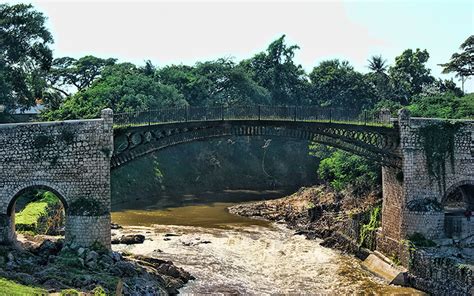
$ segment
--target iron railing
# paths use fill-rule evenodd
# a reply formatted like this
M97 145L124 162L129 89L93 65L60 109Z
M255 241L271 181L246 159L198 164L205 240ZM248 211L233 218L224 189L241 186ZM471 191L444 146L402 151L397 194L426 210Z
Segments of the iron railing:
M210 107L182 107L119 113L114 114L114 126L135 126L165 123L212 121L235 120L267 120L290 121L296 121L345 122L359 124L390 124L390 117L382 116L366 111L359 111L348 109L329 108L314 106L268 106L259 105L255 106Z

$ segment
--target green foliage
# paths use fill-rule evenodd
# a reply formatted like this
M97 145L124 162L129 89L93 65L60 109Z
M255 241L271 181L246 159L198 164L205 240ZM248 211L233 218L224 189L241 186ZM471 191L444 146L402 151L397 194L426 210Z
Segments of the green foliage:
M61 202L57 196L50 192L46 191L38 193L38 200L28 203L24 209L20 212L15 215L15 225L17 230L21 232L29 232L35 234L44 234L48 233L48 225L41 225L46 223L45 221L53 210L55 208L59 206Z
M256 104L267 104L270 98L269 92L252 80L249 73L242 66L236 66L232 60L228 59L218 59L214 61L198 62L194 67L179 65L171 65L158 70L156 73L157 78L161 83L175 87L184 97L187 102L192 106L227 105L243 105L251 103Z
M51 110L41 113L42 118L48 120L87 118L95 118L100 116L100 111L105 108L112 108L116 113L148 109L153 110L165 107L181 106L185 106L186 102L181 94L173 87L168 85L164 85L153 78L144 74L134 64L124 63L105 67L101 74L101 78L96 80L90 87L73 95L65 100L63 104L56 110Z
M341 150L333 150L329 156L321 160L318 169L318 174L321 179L329 183L334 189L339 191L345 189L349 186L356 188L362 192L366 191L378 183L380 167L361 157Z
M271 99L270 104L275 105L302 105L310 103L310 84L308 83L307 76L301 65L297 65L294 60L295 53L300 47L296 45L287 45L285 41L285 35L282 36L271 43L265 52L259 53L250 59L242 61L240 65L246 72L250 73L251 77L257 84L270 92Z
M430 95L420 95L413 97L411 105L407 106L413 117L424 117L452 119L474 119L474 93L460 97L456 96L453 92L448 92L446 93L441 93Z
M62 290L60 294L60 296L80 296L81 294L80 292L74 289L65 289L67 290Z
M103 288L100 286L95 287L92 291L91 291L93 295L94 296L107 296L107 294Z
M360 230L359 239L358 245L373 250L375 249L375 232L380 225L381 211L380 205L371 210L368 223L363 225Z
M109 211L106 206L99 202L93 199L89 199L87 198L81 197L72 202L69 206L68 210L68 214L74 216L101 216L105 215L109 213Z
M37 287L32 287L19 284L13 281L2 278L0 278L0 291L4 292L8 291L9 296L13 296L42 295L48 295L47 291L41 288ZM3 294L0 292L0 294L5 295L7 295L7 294Z
M354 70L347 61L342 61L336 60L322 61L317 67L315 67L309 75L312 85L312 94L313 102L323 106L343 108L352 108L358 110L368 109L372 107L376 100L375 91L361 73Z
M462 83L463 90L464 92L464 84L465 80L474 75L474 35L471 35L461 44L460 49L463 51L460 53L454 53L448 63L442 64L440 65L444 67L443 73L456 73L456 77L459 77Z
M416 51L407 48L400 56L395 57L395 65L389 68L389 72L392 90L394 97L398 99L401 102L407 104L409 97L422 93L423 88L433 83L435 78L430 75L430 70L425 66L429 58L429 53L425 50L416 49Z
M444 192L446 188L446 183L445 179L446 175L446 162L449 158L451 164L451 168L454 172L454 149L455 137L459 130L463 126L463 122L455 122L443 121L438 123L425 126L419 129L420 140L425 152L428 174L432 178L436 179L440 188Z
M393 254L392 254L389 259L397 266L400 266L401 264L401 262L398 256L399 255Z
M423 234L416 232L414 233L408 237L408 240L416 247L422 247L420 248L427 247L435 247L436 245L436 243L431 240L425 238Z
M48 47L53 41L52 36L45 26L45 18L43 14L34 10L32 5L20 4L12 5L4 4L0 4L0 42L1 46L0 63L0 104L7 105L7 110L13 110L19 107L24 109L36 105L36 99L43 97L43 92L46 86L45 80L45 76L51 65L52 57L52 52Z

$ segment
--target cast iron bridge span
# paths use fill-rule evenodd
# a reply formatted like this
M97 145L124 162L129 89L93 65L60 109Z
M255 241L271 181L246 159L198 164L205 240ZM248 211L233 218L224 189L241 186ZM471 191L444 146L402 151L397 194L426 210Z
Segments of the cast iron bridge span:
M187 107L114 114L114 150L111 160L111 169L115 169L133 160L162 149L184 143L220 137L237 136L251 136L284 137L315 142L342 149L390 167L400 167L401 159L397 152L399 144L399 133L394 123L390 121L390 114L374 114L346 109L325 108L309 106L288 107L262 106L241 106L239 107Z

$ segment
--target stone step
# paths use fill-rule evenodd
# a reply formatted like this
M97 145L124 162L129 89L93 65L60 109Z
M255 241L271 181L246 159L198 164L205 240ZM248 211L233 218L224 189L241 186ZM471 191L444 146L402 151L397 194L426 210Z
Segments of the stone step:
M385 280L388 284L401 285L401 286L405 285L405 278L406 270L398 266L394 266L394 265L387 262L381 257L384 257L388 260L385 256L380 257L374 253L372 253L362 262L362 266L377 276Z

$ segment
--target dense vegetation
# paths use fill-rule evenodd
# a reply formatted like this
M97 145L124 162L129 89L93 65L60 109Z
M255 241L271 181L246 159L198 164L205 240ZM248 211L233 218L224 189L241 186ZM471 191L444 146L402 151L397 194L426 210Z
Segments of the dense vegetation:
M368 61L369 73L359 73L348 62L336 59L323 61L308 73L294 60L299 46L287 44L283 35L268 46L267 50L242 61L225 58L197 63L193 66L181 65L155 66L148 60L144 66L118 62L115 58L100 58L88 55L78 59L67 57L53 58L49 45L54 41L44 24L46 17L29 5L20 4L16 5L1 4L0 9L1 26L0 39L3 46L0 57L0 101L10 112L19 108L25 109L40 102L45 108L42 117L49 120L95 117L102 108L109 107L117 112L188 105L193 106L260 104L283 105L314 105L352 108L358 110L378 109L384 106L394 109L406 105L418 116L457 117L472 117L474 113L472 97L466 96L453 81L443 81L432 76L426 64L430 56L426 49L406 50L396 57L394 62L390 67L382 56L373 56ZM454 54L451 61L443 65L446 72L454 72L464 81L473 75L472 70L474 39L471 35L462 45L460 54ZM434 104L437 108L428 108Z

